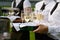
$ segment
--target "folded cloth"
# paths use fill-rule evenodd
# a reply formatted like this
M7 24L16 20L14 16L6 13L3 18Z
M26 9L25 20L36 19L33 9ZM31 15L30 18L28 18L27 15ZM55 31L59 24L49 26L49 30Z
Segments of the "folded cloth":
M28 27L36 27L37 25L37 24L33 22L29 22L27 23L13 23L13 25L17 32L18 30L19 32L20 28L22 28L27 26Z
M33 22L29 22L27 23L13 23L14 26L20 25L20 27L31 26L37 26L37 24Z
M19 30L21 29L19 28L28 27L35 27L39 25L39 24L48 25L50 24L46 22L45 23L43 22L44 23L34 22L28 22L26 23L13 23L14 28L18 31Z
M22 23L21 25L24 26L22 25L27 26L33 26L31 27L37 26L37 23L33 22L28 22L26 23ZM22 26L20 26L20 27L21 27Z
M26 26L27 25L22 24L18 27L22 28Z
M18 16L0 16L0 18L7 18L11 20L12 21L13 21L17 18L21 18Z
M16 31L19 31L21 29L19 27L20 23L13 23L13 25Z
M13 21L17 18L21 18L18 16L7 16L7 18L8 18L12 21Z

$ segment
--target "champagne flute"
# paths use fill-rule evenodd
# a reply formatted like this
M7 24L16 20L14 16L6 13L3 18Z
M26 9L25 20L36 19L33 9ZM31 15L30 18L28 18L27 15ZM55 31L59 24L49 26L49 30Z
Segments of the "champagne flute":
M21 11L21 14L22 24L24 20L24 13L25 12Z
M44 17L43 13L41 12L43 11L38 11L37 9L36 14L36 16L38 21L43 21Z
M14 11L12 10L9 11L9 16L12 16L14 13Z
M26 13L24 16L25 21L28 22L30 21L31 17L30 13Z
M44 16L40 13L41 14L36 14L37 20L38 20L42 21L44 18Z
M32 21L36 21L37 19L36 15L33 11L32 13L32 18L31 19Z
M44 15L42 13L38 12L33 12L32 15L32 21L38 24L41 24L39 23L43 22L44 18Z
M44 16L42 12L38 11L38 13L36 15L37 19L39 22L39 24L44 23Z

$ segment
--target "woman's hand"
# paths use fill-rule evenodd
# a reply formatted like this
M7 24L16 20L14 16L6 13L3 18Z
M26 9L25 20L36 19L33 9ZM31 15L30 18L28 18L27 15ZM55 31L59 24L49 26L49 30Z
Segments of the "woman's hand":
M32 31L38 33L44 34L42 33L47 33L48 31L48 26L41 24L37 26L39 26L36 30Z

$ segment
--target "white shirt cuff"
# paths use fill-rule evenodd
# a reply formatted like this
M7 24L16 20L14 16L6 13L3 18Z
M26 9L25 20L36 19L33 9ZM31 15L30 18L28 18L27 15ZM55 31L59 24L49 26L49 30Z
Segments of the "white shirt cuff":
M56 33L60 32L60 26L55 26L57 25L53 26L48 26L48 33Z

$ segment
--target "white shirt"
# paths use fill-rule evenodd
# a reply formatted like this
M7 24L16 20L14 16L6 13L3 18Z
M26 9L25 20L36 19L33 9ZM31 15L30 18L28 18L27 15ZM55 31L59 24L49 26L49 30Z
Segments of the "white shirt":
M44 2L45 1L41 1L35 4L35 12L36 10L43 11L41 10L40 10Z
M44 2L45 5L50 4L48 3L55 1L53 0L44 0L42 1L41 1L35 4L35 10L41 11L43 10L40 10Z
M54 1L52 1L46 5L45 8L42 13L44 16L44 21L48 21L48 18L51 11L55 5L57 3Z
M44 10L42 10L44 11L40 10L44 2L45 3L44 1L43 1L36 3L35 8L35 12L36 10L41 12L44 16L44 20L47 21L48 20L48 16L51 10L52 10L56 3L54 0L51 1L46 4L46 5Z
M60 3L59 3L57 8L50 17L52 18L49 20L50 24L49 22L50 25L48 27L48 31L51 35L52 38L55 38L60 40ZM51 21L51 19L52 19L52 20ZM52 37L53 36L55 37Z

